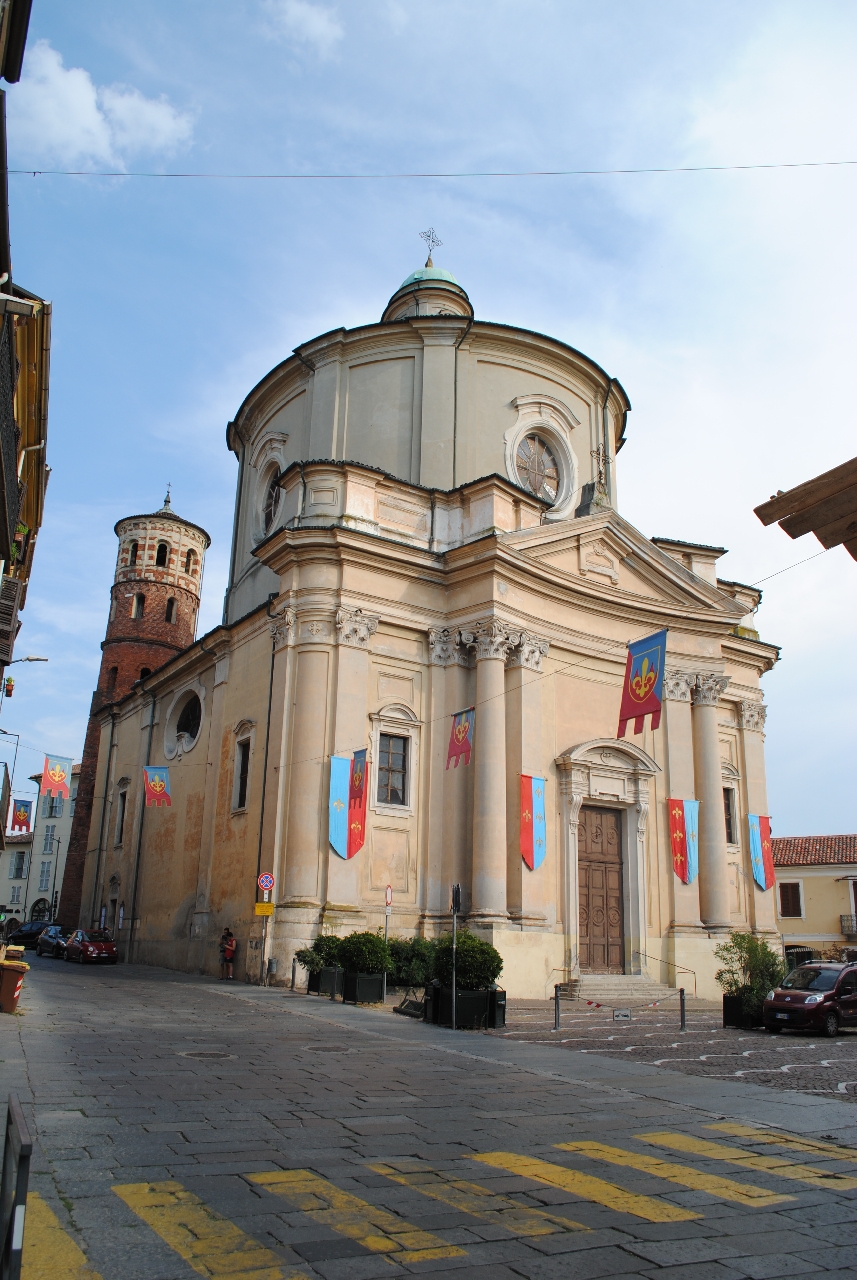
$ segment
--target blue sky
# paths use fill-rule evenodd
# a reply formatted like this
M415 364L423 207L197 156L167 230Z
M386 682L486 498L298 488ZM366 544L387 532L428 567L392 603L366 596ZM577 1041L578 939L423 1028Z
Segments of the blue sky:
M224 427L253 383L299 343L329 328L375 320L401 279L422 261L419 231L433 224L445 243L435 258L467 287L478 315L551 333L588 353L624 383L634 407L618 469L619 509L646 533L728 546L720 576L753 583L821 550L812 536L795 543L751 514L760 500L853 456L855 168L756 172L510 179L258 182L13 175L10 194L15 279L54 303L47 513L16 653L45 654L49 664L17 665L15 698L3 704L3 727L23 735L17 778L33 771L45 750L79 755L104 632L118 517L158 507L170 480L175 509L211 532L201 625L218 622L227 569L236 465L224 444ZM363 173L606 168L857 159L856 12L852 4L616 2L594 6L573 0L473 0L419 4L390 0L172 0L139 6L35 0L22 82L7 89L11 167L93 171ZM767 677L769 800L776 835L855 831L853 646L857 565L840 548L765 582L759 630L783 649L781 664Z

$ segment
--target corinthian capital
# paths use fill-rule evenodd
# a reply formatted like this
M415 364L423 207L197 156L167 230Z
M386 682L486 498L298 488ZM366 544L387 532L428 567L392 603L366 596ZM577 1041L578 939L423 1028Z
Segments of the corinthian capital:
M767 711L766 706L760 702L750 701L743 701L739 705L741 728L762 732L765 726Z
M521 644L522 632L514 630L500 620L492 617L474 624L472 630L462 630L459 634L461 643L474 649L477 661L490 658L505 660L510 650Z
M429 643L429 664L445 667L454 665L469 666L469 657L466 648L462 647L459 632L448 628L429 629L428 637Z
M688 702L691 700L691 689L695 680L694 676L684 672L667 669L664 675L663 693L665 699L676 700Z
M341 608L336 613L335 622L338 634L338 642L344 645L360 648L367 649L370 636L376 632L379 624L379 618L371 615L364 615L361 609L353 610Z
M542 657L548 653L550 645L548 640L523 630L520 634L520 643L510 651L506 661L507 667L523 667L538 672L542 672Z
M696 675L691 689L693 704L704 706L716 706L720 697L727 688L730 677L707 673Z
M279 649L292 643L294 639L296 622L296 611L290 607L283 607L274 611L270 621L270 632L276 648Z

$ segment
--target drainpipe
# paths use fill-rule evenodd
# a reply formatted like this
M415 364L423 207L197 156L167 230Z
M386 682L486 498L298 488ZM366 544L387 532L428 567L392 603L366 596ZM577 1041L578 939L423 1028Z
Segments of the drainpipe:
M609 422L607 408L610 393L616 379L610 377L605 394L602 415L602 441L605 454L605 479L608 501L613 507L613 499L612 456L609 438Z
M116 719L116 713L111 710L110 735L108 750L107 764L101 808L97 857L89 919L93 921L96 902L99 892L99 884L103 847L108 790L110 781Z
M145 791L141 796L141 808L136 847L131 906L131 916L127 963L131 963L131 957L135 947L136 939L134 933L136 918L136 911L138 884L145 811ZM154 714L156 702L156 694L152 691L146 690L151 699L149 732L147 737L146 768L150 763L151 752L154 724Z
M239 468L233 522L233 530L229 580L224 600L223 617L223 623L228 624L228 613L231 594L234 584L238 548L239 526L244 471L245 465L246 446L242 439L239 457ZM228 425L238 435L233 422Z

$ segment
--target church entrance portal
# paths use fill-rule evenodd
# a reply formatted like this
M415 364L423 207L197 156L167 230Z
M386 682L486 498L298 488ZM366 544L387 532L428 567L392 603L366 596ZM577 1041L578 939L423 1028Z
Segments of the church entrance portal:
M578 848L579 902L579 959L581 972L624 973L624 894L621 837L621 815L617 810L583 807L580 812Z

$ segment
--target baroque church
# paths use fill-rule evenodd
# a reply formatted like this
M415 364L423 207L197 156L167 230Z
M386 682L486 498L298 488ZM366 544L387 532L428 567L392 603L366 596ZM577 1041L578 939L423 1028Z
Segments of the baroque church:
M767 813L761 677L778 658L753 625L760 591L716 576L723 549L642 534L620 515L618 476L630 405L621 383L561 340L503 323L477 320L465 288L430 260L395 291L378 323L330 331L304 343L251 390L226 430L237 463L237 487L229 579L222 625L193 640L207 534L170 509L122 520L105 655L92 709L60 918L115 928L124 958L195 972L217 972L219 935L226 925L240 938L237 976L258 980L271 956L287 974L294 952L320 934L383 927L387 886L392 888L391 934L433 937L451 928L450 888L460 883L465 923L501 951L508 994L544 998L561 981L587 974L622 974L716 996L714 949L734 927L776 937L773 893L753 883L747 816ZM664 628L668 631L661 723L616 737L628 643ZM331 760L366 750L365 830L353 858L331 845ZM673 869L667 798L700 801L698 877L686 884ZM535 861L521 857L522 777L544 781L545 848ZM447 760L453 715L474 708L471 756ZM145 798L144 773L167 767L167 796ZM260 872L273 875L271 916L256 915Z

